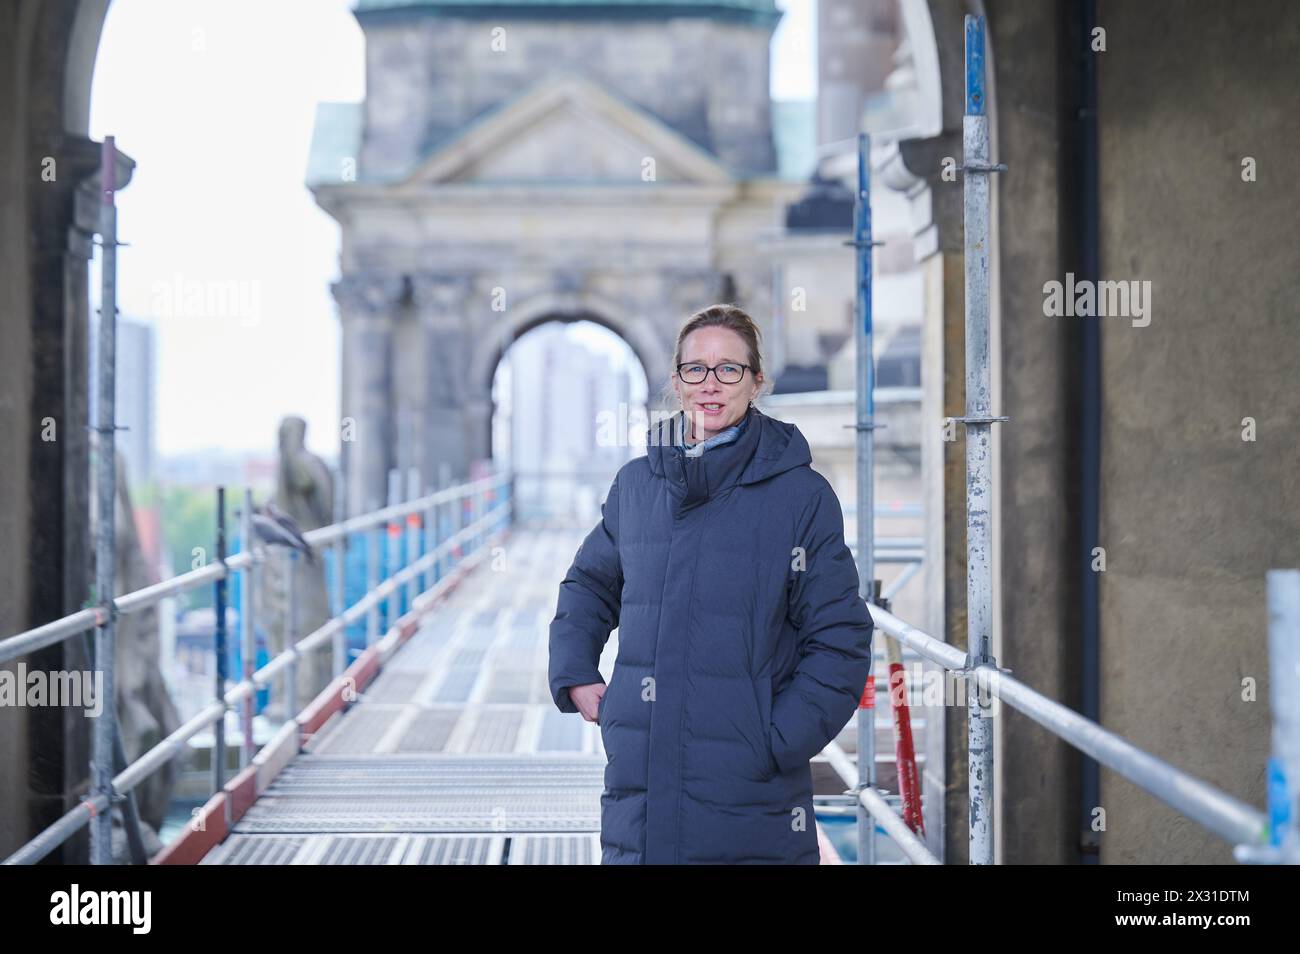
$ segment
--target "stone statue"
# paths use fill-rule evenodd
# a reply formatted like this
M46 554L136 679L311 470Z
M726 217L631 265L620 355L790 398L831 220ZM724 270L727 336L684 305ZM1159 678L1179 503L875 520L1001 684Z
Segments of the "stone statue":
M292 415L283 419L279 429L279 455L274 503L304 532L333 523L334 492L332 474L324 462L305 448L306 420ZM289 607L286 602L286 568L291 564L289 550L279 546L267 548L265 561L259 565L257 575L263 611L257 617L267 637L269 655L273 658L285 649ZM300 555L291 563L294 568L294 617L291 628L293 642L300 641L331 618L323 557L310 562ZM298 661L297 706L300 712L333 678L332 658L329 643ZM278 722L286 718L280 681L275 682L268 717Z
M156 605L118 617L115 629L114 671L117 720L127 762L135 761L180 726L179 713L167 689L162 672L158 609ZM120 451L115 454L116 476L115 526L115 589L118 596L158 583L156 574L147 564L140 545L123 456ZM183 764L174 758L133 788L147 854L153 854L163 847L157 835L162 826ZM118 864L130 862L121 825L122 805L114 806L113 857Z

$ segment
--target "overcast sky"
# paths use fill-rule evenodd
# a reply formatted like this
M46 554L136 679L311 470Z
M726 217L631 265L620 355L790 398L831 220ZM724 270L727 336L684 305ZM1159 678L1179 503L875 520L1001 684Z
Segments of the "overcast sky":
M338 225L318 207L303 184L316 102L361 100L364 96L364 50L349 0L112 0L100 45L92 92L91 137L110 135L138 164L132 183L118 194L120 252L118 302L121 314L154 323L158 337L156 442L160 456L206 448L272 452L281 416L298 413L308 421L308 446L322 455L336 454L339 389L337 317L328 286L338 275ZM787 11L773 40L772 96L779 99L806 99L815 96L813 0L777 0Z

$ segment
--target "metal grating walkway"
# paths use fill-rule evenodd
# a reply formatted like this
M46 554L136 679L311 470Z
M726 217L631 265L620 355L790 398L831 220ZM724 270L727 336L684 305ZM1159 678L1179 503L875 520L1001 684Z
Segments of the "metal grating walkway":
M235 833L413 832L598 831L604 761L591 758L448 756L331 757L302 755L256 802L233 829Z
M460 585L388 663L349 711L336 718L289 764L202 864L599 864L600 805L605 758L597 726L555 709L547 684L547 632L562 574L582 540L581 530L515 528L508 540L506 570L478 569ZM616 633L605 650L610 661L616 652Z

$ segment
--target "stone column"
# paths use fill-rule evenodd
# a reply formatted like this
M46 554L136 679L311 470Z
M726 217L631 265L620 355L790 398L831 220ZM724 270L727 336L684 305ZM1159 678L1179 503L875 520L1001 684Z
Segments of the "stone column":
M427 483L430 476L418 450L423 444L421 437L426 427L426 413L429 371L425 346L425 332L416 308L407 308L397 317L393 340L393 382L394 440L393 453L395 464L405 475L412 465L420 471L422 484Z
M342 380L340 438L342 470L345 483L347 515L352 516L386 503L388 470L395 465L395 438L392 379L394 327L403 292L403 282L399 277L363 274L345 276L331 287L340 307L342 327Z
M464 410L465 440L467 464L471 465L477 461L486 460L492 458L491 429L493 403L490 397L490 383L481 391L477 389L468 399Z
M421 405L418 416L419 424L413 443L413 457L426 482L435 482L444 462L453 480L464 480L469 475L469 463L477 449L470 435L471 403L483 399L472 389L490 386L470 380L471 336L475 332L469 319L469 296L472 285L471 277L463 273L424 272L411 277L415 315L421 330Z

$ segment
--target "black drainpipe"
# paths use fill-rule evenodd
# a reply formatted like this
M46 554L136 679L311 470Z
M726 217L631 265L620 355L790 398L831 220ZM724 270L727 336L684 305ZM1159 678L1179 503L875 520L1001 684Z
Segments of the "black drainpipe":
M1082 336L1081 361L1080 479L1081 605L1081 711L1084 716L1099 723L1099 572L1092 569L1094 548L1099 544L1101 386L1100 319L1094 316L1080 319ZM1092 47L1092 32L1096 25L1096 0L1080 0L1078 8L1080 35L1078 134L1079 206L1078 210L1079 246L1079 279L1096 282L1099 277L1099 178L1096 54ZM1082 754L1080 864L1099 863L1100 834L1093 830L1093 810L1100 805L1098 762Z

